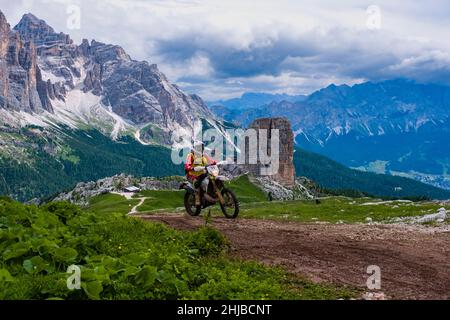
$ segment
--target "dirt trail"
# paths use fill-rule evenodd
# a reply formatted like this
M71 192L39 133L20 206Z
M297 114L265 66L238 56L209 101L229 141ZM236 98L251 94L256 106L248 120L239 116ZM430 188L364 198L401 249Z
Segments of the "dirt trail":
M131 209L128 214L129 215L134 215L138 213L138 208L143 205L146 199L148 199L148 197L140 197L135 199L139 200L139 203L133 207ZM124 197L128 200L132 200L135 193L131 192L111 192L112 194L116 194Z
M232 244L232 254L240 258L257 260L270 265L280 265L295 273L305 276L315 281L322 281L355 286L365 291L367 278L366 269L369 265L378 265L381 269L381 290L391 299L450 299L450 232L446 230L404 226L400 225L357 225L313 224L257 219L244 219L230 220L222 218L214 218L210 224L224 233ZM178 214L160 214L156 215L140 215L144 219L160 221L179 229L191 230L206 224L202 217L195 218Z
M138 213L138 209L142 204L143 206L143 204L147 198L148 197L141 197L137 199L141 200L140 201L139 203L132 208L128 214L129 215L133 215Z

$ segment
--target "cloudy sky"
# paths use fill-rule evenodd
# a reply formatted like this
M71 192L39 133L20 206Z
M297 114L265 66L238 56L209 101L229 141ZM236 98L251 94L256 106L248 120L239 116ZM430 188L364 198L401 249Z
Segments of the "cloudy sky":
M84 38L121 45L135 59L157 63L168 78L190 93L196 93L208 100L236 97L247 91L298 94L306 94L329 84L355 83L403 77L421 82L450 83L450 43L447 38L450 27L450 5L447 0L414 1L408 0L391 1L387 0L348 0L344 1L322 0L104 0L95 1L75 0L0 0L2 10L11 24L15 25L24 13L30 12L45 20L58 31L69 33L78 44ZM77 16L77 7L80 13L79 26Z

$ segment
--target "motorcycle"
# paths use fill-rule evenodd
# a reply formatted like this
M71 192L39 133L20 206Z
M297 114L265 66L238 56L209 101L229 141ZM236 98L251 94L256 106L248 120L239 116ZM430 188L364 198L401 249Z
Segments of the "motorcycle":
M206 171L207 177L205 177L197 191L191 182L187 181L180 184L179 189L187 190L184 197L184 205L187 213L192 216L198 216L201 212L201 210L219 203L222 212L225 216L227 218L233 219L237 217L239 213L239 203L236 196L233 191L225 187L225 181L230 180L223 175L219 175L219 164L225 164L225 162L220 162L215 165L199 166L194 168L195 171L199 172ZM200 191L200 205L195 205L195 193Z

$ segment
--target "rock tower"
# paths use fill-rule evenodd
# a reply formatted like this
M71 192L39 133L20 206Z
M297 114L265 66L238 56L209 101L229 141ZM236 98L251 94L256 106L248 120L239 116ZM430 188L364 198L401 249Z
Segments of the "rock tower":
M272 129L279 129L279 170L275 175L266 176L286 187L291 187L295 185L295 171L293 163L293 150L294 139L293 134L289 120L285 118L261 118L253 121L249 127L258 131L258 129L266 129L268 133L267 146L268 154L270 154L271 139L270 134ZM260 163L259 158L257 164L246 164L245 167L249 172L256 176L260 176L261 169L264 165ZM246 149L246 153L248 153L249 148L247 144ZM258 134L258 147L260 142L260 138ZM265 141L261 143L266 143Z

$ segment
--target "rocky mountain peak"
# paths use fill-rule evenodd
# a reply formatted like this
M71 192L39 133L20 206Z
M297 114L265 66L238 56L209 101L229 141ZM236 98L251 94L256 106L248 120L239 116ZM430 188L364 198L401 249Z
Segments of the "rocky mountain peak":
M130 57L123 48L117 45L107 44L93 40L92 39L90 46L87 47L89 55L92 55L97 63L101 64L105 63L109 61L131 61ZM86 47L86 41L81 44Z
M0 57L6 57L6 56L8 49L10 30L10 26L7 21L3 13L0 10Z
M31 113L38 113L44 110L51 111L52 107L47 97L46 87L41 77L41 73L37 63L36 49L33 42L23 40L18 32L11 32L10 27L6 20L5 16L0 11L0 107L6 109L16 111L25 111Z
M33 41L37 46L46 45L51 45L57 43L72 44L73 42L67 34L61 33L56 33L54 29L45 22L45 21L38 18L32 14L30 13L24 15L18 24L13 29L20 33L21 37L24 41Z
M0 36L15 39L1 42L0 50L13 61L9 66L21 64L26 73L21 70L20 81L13 87L21 92L12 92L7 73L0 83L0 107L32 113L40 109L50 111L53 115L43 115L51 118L52 123L62 122L76 128L81 123L94 126L115 138L122 132L129 132L130 128L136 128L135 137L166 144L170 143L170 136L173 131L184 132L192 125L192 118L213 120L213 116L200 97L187 95L168 79L158 68L156 64L133 60L121 46L97 41L84 39L80 45L73 43L68 34L58 33L44 21L31 14L25 14L11 33L4 17L0 17L0 24L6 31ZM32 102L18 101L17 97L24 97ZM22 85L29 81L31 85ZM34 88L31 93L28 88Z
M31 13L27 13L23 15L21 21L23 23L29 23L37 25L39 24L51 29L51 27L47 25L45 21L38 18L34 15Z
M8 23L6 18L1 10L0 11L0 32L2 33L6 31L6 30L10 30L10 25Z

